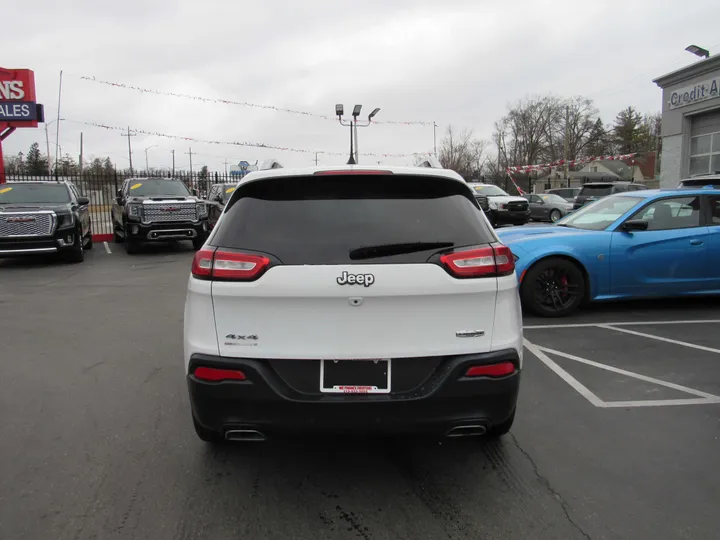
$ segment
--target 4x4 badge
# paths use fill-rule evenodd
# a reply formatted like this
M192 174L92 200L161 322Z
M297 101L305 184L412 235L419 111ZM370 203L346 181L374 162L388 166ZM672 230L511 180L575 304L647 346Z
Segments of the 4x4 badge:
M375 281L375 278L373 274L350 274L345 270L337 280L338 285L363 285L367 287L371 286Z

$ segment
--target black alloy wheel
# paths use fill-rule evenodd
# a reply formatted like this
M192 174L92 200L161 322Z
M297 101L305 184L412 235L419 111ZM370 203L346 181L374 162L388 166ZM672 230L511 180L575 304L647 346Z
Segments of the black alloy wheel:
M561 317L569 315L578 309L582 304L586 290L585 279L583 273L574 262L558 257L540 261L527 272L523 279L521 287L521 297L523 305L535 314L546 317Z

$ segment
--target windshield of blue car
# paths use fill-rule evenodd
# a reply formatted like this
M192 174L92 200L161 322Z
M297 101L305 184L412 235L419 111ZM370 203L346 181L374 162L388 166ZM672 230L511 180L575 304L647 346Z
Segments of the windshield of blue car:
M490 184L478 184L471 187L478 193L489 197L498 196L509 196L506 192L497 186Z
M186 197L190 195L188 188L182 182L177 180L156 179L144 180L140 179L130 184L128 192L131 197L139 196L141 197L164 196L164 197L175 196Z
M557 222L557 225L586 230L604 230L622 216L644 199L639 197L619 196L611 196L599 200L583 207L574 213Z
M5 204L46 204L65 203L70 202L70 194L68 189L64 183L51 184L15 183L11 185L7 184L0 185L0 205Z

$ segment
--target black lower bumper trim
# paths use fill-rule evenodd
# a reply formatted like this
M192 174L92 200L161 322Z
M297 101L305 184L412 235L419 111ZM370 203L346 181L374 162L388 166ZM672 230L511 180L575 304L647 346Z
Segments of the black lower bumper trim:
M442 435L455 425L478 424L489 428L508 419L515 410L520 380L518 352L513 349L488 353L443 357L429 377L420 386L408 391L388 394L358 395L344 395L300 392L286 384L267 360L193 355L187 380L193 416L200 426L219 432L229 429L256 429L264 434L321 432L334 433L422 433ZM191 375L198 366L243 370L248 380L212 383L199 380ZM464 377L469 366L510 361L517 367L515 373L500 379Z

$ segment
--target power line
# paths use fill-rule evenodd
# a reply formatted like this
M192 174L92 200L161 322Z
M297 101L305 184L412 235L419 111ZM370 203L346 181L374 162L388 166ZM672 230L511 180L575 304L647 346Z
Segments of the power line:
M268 105L237 101L225 99L211 98L200 96L170 92L142 87L107 81L98 79L93 76L81 76L75 75L80 79L110 86L118 88L137 91L143 93L168 96L171 97L181 98L210 103L240 106L282 112L297 115L317 118L325 120L335 121L337 117L310 112ZM414 120L416 121L375 121L375 123L382 124L405 125L432 125L432 122Z
M187 141L196 143L214 145L222 145L246 147L250 147L269 150L276 150L286 152L313 154L316 150L279 146L253 142L228 141L199 139L199 138L175 135L158 132L152 132L140 129L132 129L132 136L139 135L144 135L163 138ZM67 119L63 121L109 130L125 132L127 128L99 123ZM413 157L419 155L430 155L430 152L394 153L378 153L364 152L364 155L389 158L400 157ZM341 152L321 151L325 155L343 156L347 155L346 152Z

